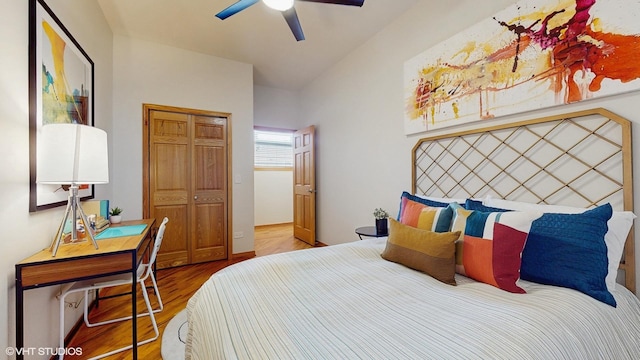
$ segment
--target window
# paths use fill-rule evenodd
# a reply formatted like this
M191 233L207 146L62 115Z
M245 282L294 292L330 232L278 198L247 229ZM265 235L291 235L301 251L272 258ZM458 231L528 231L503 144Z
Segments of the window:
M293 167L293 149L292 145L293 139L293 131L270 129L254 129L254 168L268 168L289 169Z

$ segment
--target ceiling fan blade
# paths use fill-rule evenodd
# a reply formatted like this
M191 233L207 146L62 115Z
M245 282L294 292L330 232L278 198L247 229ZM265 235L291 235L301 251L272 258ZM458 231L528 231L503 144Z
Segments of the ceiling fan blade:
M364 3L364 0L299 0L297 1L302 1L320 3L333 4L340 5L357 6L361 7Z
M215 16L222 20L223 20L253 5L260 0L240 0L235 3L231 5L217 14Z
M293 34L297 41L301 41L305 39L296 11L294 7L287 10L281 11L290 28Z

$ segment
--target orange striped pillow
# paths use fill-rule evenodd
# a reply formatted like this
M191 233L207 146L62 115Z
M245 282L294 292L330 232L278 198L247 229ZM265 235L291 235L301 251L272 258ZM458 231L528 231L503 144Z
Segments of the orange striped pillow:
M403 224L422 229L438 232L446 232L450 231L451 221L454 212L450 206L444 207L433 207L404 198L403 197L401 205L402 210L400 216L399 221Z

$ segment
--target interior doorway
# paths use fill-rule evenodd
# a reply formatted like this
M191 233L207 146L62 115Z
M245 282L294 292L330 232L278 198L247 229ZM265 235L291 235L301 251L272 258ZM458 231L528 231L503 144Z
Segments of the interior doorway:
M254 127L254 217L256 226L262 226L278 224L293 224L293 195L291 189L293 182L293 136L294 130L263 127Z
M313 246L316 242L315 223L315 200L316 196L315 177L315 127L311 126L300 130L278 129L262 127L254 127L254 185L255 223L256 227L278 224L291 224L295 237Z

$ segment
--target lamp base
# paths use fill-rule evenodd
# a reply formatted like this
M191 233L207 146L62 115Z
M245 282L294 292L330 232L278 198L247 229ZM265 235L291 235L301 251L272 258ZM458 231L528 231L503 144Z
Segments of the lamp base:
M75 243L85 241L82 239L78 239L78 234L76 225L76 221L78 213L85 226L85 233L86 235L94 245L95 249L98 249L98 245L89 227L89 222L86 215L81 207L78 195L78 185L73 183L70 187L70 191L68 201L63 219L58 230L55 238L50 248L53 257L55 257L60 243L63 242L63 238L65 226L71 215L72 222L71 237L69 243Z

